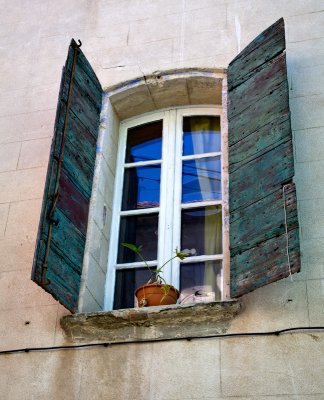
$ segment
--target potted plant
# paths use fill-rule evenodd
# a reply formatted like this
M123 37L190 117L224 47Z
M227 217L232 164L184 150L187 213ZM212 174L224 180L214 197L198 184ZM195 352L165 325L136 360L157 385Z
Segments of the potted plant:
M139 307L154 306L175 304L180 294L178 290L174 286L167 284L165 280L161 275L163 269L165 265L173 260L173 259L178 258L182 260L189 255L189 253L175 249L175 255L165 262L160 268L154 269L150 268L148 264L142 255L142 246L126 243L122 243L122 245L137 254L140 259L144 262L149 271L151 276L147 283L138 287L135 291L135 295L137 298Z

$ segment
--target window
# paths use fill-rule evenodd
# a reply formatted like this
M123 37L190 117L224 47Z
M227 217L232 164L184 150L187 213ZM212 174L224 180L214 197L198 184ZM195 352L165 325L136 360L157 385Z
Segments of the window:
M188 137L193 137L192 127L203 123L196 117L217 116L205 112L169 111L157 117L129 125L129 141L125 141L124 148L128 146L126 165L119 168L119 184L128 188L117 202L121 215L116 224L121 227L122 240L142 239L141 225L149 225L152 237L159 237L145 251L153 264L159 262L177 246L191 248L192 256L180 265L175 263L165 271L167 279L184 289L203 282L207 263L214 263L211 293L216 293L221 284L216 288L217 265L227 257L225 250L229 248L230 295L234 298L300 271L299 236L296 191L293 181L294 173L293 151L286 66L284 20L280 19L263 32L232 60L227 69L228 87L225 79L215 78L222 87L223 120L228 120L228 141L223 141L223 149L228 147L228 163L229 197L216 198L220 190L215 181L196 172L210 169L216 178L223 155L216 148L210 150L185 141L183 154L181 134L183 126ZM102 100L107 98L91 66L75 41L72 39L62 77L55 128L47 175L32 274L32 279L73 312L78 310L80 288L95 281L95 271L84 262L88 255L85 249L89 243L88 220L90 204L94 197L92 191L98 177L93 178L95 166L102 151L98 136L107 120L107 111ZM172 79L166 75L139 78L125 84L126 88L133 87L133 98L115 88L110 93L111 99L115 98L115 111L120 113L121 104L134 115L143 102L143 96L153 90L164 105L160 107L211 103L202 102L203 94L214 92L207 77L215 76L214 72L190 69L185 72L194 79L187 79L183 71L173 71ZM229 243L223 243L223 253L214 244L214 248L191 241L190 230L209 230L208 220L216 219L212 236L218 236L221 205L223 213L223 229L229 223ZM108 272L108 286L115 283L115 270L119 275L116 283L124 284L120 274L127 275L129 261L137 262L122 253L118 254L119 228L114 230L116 247L110 250L111 266ZM161 155L157 153L157 147L148 152L151 159L142 161L143 155L133 151L137 141L141 142L141 131L149 122L155 125L150 134L158 143L162 128ZM133 187L138 190L137 178L144 182L152 176L155 182L140 200L133 192ZM200 278L187 284L184 276L192 277L191 270L201 271ZM167 90L175 94L166 106L165 95ZM155 110L155 102L151 97L146 111ZM105 271L98 269L101 283L105 280ZM176 189L173 193L168 186L170 179ZM113 296L110 290L107 296L112 306ZM173 224L174 228L170 237L168 228ZM138 229L133 229L137 222Z
M221 108L193 108L169 110L126 121L121 124L115 188L115 197L110 249L106 289L106 309L134 307L134 290L149 279L149 272L142 261L132 252L120 245L124 242L143 245L143 254L151 267L160 266L174 254L175 248L189 250L190 256L181 262L177 258L165 266L163 274L167 282L179 288L181 292L180 301L185 302L221 300L223 296L223 245L222 200L223 196L222 171Z

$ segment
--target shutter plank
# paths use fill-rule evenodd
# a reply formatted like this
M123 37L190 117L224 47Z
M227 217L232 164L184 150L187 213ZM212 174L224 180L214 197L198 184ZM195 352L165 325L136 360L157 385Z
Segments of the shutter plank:
M274 58L285 50L285 38L284 21L282 17L275 23L264 31L256 38L237 56L233 59L229 65L229 69L233 72L228 77L228 90L231 90L245 81L250 78L256 68L260 67L261 65Z
M243 252L265 241L285 233L285 215L284 204L286 208L287 228L288 231L298 228L298 218L296 206L296 193L294 184L288 184L285 189L285 199L282 188L248 207L232 213L231 218L231 235L233 242L233 247L231 247L231 253L233 257L240 252ZM272 214L272 218L268 217Z
M289 114L284 114L270 123L253 132L244 140L237 142L231 146L231 166L230 164L231 171L234 171L247 163L269 151L280 144L291 139L290 118Z
M272 150L260 156L245 164L240 168L233 169L230 165L230 188L229 205L231 214L240 207L246 207L250 204L255 203L261 199L269 195L273 192L282 187L283 184L290 182L294 174L293 153L292 140L289 140L272 149Z
M96 104L93 102L91 97L74 81L71 99L71 111L90 132L96 137L100 116L101 105L101 101ZM96 116L96 118L93 117Z
M75 270L81 274L82 270L83 252L84 252L85 238L73 223L66 216L60 209L56 208L54 214L54 219L58 220L59 222L57 226L53 225L53 231L51 241L51 245L56 247L56 252L64 258L68 259L73 265ZM48 236L43 235L43 240L47 241Z
M288 236L289 248L289 255L290 269L286 250L287 239L285 234L268 241L262 242L261 244L231 258L231 297L238 297L270 283L272 283L289 276L289 275L300 271L300 259L299 236L298 228L289 232Z
M79 85L82 85L83 83L87 83L86 88L90 87L90 91L89 95L95 94L100 96L102 92L102 88L97 76L93 73L93 69L91 65L88 61L84 54L80 52L77 59L76 65L75 78ZM72 68L72 64L70 62L67 66L68 73L71 73ZM87 82L88 79L91 82ZM88 91L88 89L85 90Z
M295 186L292 182L294 175L293 149L289 105L285 52L284 21L281 19L260 35L231 62L228 69L229 92L228 98L229 160L229 202L230 222L231 296L237 297L270 283L278 280L300 270L299 234L298 227L297 202ZM285 194L283 198L283 186ZM287 248L289 253L288 261Z
M83 250L85 242L85 238L67 217L57 208L54 214L54 218L59 220L58 226L54 225L51 240L51 245L49 251L49 253L54 260L56 254L62 259L66 259L71 269L79 275L81 275L82 270ZM40 266L41 266L45 257L46 249L45 245L47 244L48 236L45 231L40 239L42 243L39 253ZM52 267L48 269L52 269Z
M286 64L285 53L283 53L278 55L275 59L271 60L255 71L253 75L246 81L232 90L231 103L230 111L228 117L232 119L237 115L265 97L270 95L282 85L287 83L286 76L282 73L286 68Z
M230 135L229 138L229 146L230 146L248 136L252 133L265 126L272 123L278 119L284 114L289 114L288 95L288 87L287 83L284 83L278 87L277 90L267 96L260 101L254 102L251 106L234 117L232 120L230 117L228 122ZM232 99L229 91L229 98ZM231 103L229 103L229 110L231 106Z
M73 39L69 48L68 55L62 76L55 126L44 193L42 209L33 266L32 279L50 293L65 306L73 312L77 310L87 226L92 184L96 154L96 144L98 133L102 95L102 88L90 65ZM62 155L61 163L58 161Z
M63 257L54 250L56 250L55 246L52 246L48 258L48 262L51 267L48 271L46 277L51 283L50 287L52 296L63 304L72 306L78 302L78 298L81 278L80 273L74 269L75 266L67 259ZM42 277L41 273L42 267L42 263L40 260L39 264L39 268L36 268L34 277L35 281L41 281ZM40 254L45 254L46 248L46 242L41 241L40 250Z
M62 171L60 178L60 184L61 190L59 198L57 204L57 208L61 210L65 215L80 232L86 237L87 226L88 204L88 199L81 194L76 188L71 181L67 175Z
M84 196L89 198L91 194L92 184L93 167L95 162L96 152L96 140L73 113L71 113L68 124L63 165L62 167L65 173L68 174L71 180ZM54 155L59 156L59 151Z

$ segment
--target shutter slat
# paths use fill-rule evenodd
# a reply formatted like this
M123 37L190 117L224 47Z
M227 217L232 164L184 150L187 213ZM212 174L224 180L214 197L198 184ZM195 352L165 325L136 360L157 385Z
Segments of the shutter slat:
M234 170L230 167L230 193L229 202L231 214L240 207L245 207L260 200L280 188L285 183L289 182L294 175L293 154L292 141L290 140L272 149L272 150Z
M231 135L229 138L229 147L247 136L267 125L272 123L278 119L284 114L289 114L288 95L288 84L283 82L274 92L270 93L260 101L254 102L251 106L234 117L233 119L229 118L229 128ZM229 109L231 105L229 104Z
M294 175L293 149L289 105L285 52L284 21L282 18L260 35L231 62L228 69L229 90L228 95L229 165L229 205L230 221L231 297L237 297L270 283L278 280L300 270L300 262L297 205L295 186L292 182Z
M274 58L285 50L285 39L284 22L282 18L265 30L244 49L238 56L233 59L229 65L229 67L233 73L228 78L228 90L231 90L245 81L254 73L254 70L261 66L261 65Z
M48 264L51 265L46 275L47 279L51 282L50 286L51 292L54 298L58 300L62 303L62 298L66 304L74 304L78 302L79 291L81 279L80 272L75 270L75 265L72 264L67 258L63 257L55 251L56 247L52 245L51 251L48 258ZM40 281L42 276L39 276ZM46 244L44 242L44 247Z
M96 100L98 95L100 96L101 92L94 81L92 80L83 68L84 67L84 63L80 63L80 59L78 56L78 58L75 69L74 76L75 83L78 87L81 92L86 93L86 94L92 102L92 103L96 104L97 102ZM68 68L67 73L70 73L70 70Z
M249 107L252 107L254 104L275 91L283 84L287 83L285 76L281 72L286 66L285 53L280 54L274 59L262 65L260 69L256 70L252 76L246 81L232 90L230 114L227 116L231 119Z
M298 218L296 206L296 194L294 184L288 184L285 189L285 198L283 195L283 190L280 189L268 196L246 208L237 211L231 214L231 221L232 239L234 244L231 248L231 253L234 257L238 252L243 252L261 243L274 237L279 236L285 233L285 215L284 204L286 208L287 228L288 231L298 228ZM272 218L268 217L272 214Z
M85 236L81 234L81 233L71 221L66 217L62 211L56 208L54 214L54 219L59 221L58 225L53 227L53 231L51 241L51 245L56 246L57 250L57 253L61 254L62 257L69 259L74 266L77 271L81 273L82 269L83 253L85 241ZM44 235L43 239L48 238Z
M91 133L96 137L99 123L100 112L101 106L101 102L96 104L92 100L82 88L75 82L73 85L71 100L71 105L70 110Z
M264 126L256 131L251 133L247 138L238 142L231 146L231 171L235 170L247 163L269 151L275 147L291 138L290 119L289 114L283 114L281 117Z
M64 214L81 233L86 237L87 226L88 204L88 199L81 194L73 184L67 175L62 171L60 178L60 187L61 189L59 198L57 204L57 208L61 210Z
M70 116L67 131L64 158L62 168L72 181L79 189L84 196L90 198L92 186L93 167L95 162L95 156L96 140L89 132L75 115L71 113Z
M243 295L256 289L289 276L289 275L300 271L300 260L299 237L298 229L294 229L288 233L290 269L289 267L286 249L287 238L285 234L263 243L231 258L231 289L232 297L238 297Z
M89 87L90 91L89 95L95 94L100 96L102 93L102 88L100 83L97 77L94 73L93 69L91 65L85 56L82 52L80 52L77 59L76 65L75 78L78 83L86 83L90 86L85 86L85 88ZM71 72L71 68L72 64L68 64L67 71ZM80 73L81 79L78 78ZM88 78L90 82L86 82ZM86 89L87 93L89 91Z
M32 279L50 293L71 311L77 310L87 226L90 199L96 155L96 144L98 133L102 95L102 88L93 70L74 40L72 40L63 72L55 126L46 181L38 235L36 246L32 275Z

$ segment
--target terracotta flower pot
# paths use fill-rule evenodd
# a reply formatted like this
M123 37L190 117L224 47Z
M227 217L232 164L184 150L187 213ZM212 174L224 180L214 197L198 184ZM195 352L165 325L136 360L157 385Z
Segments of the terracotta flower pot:
M135 294L138 300L139 307L154 306L167 305L176 303L178 298L180 294L178 290L174 287L169 285L157 284L148 284L140 286L136 289Z

